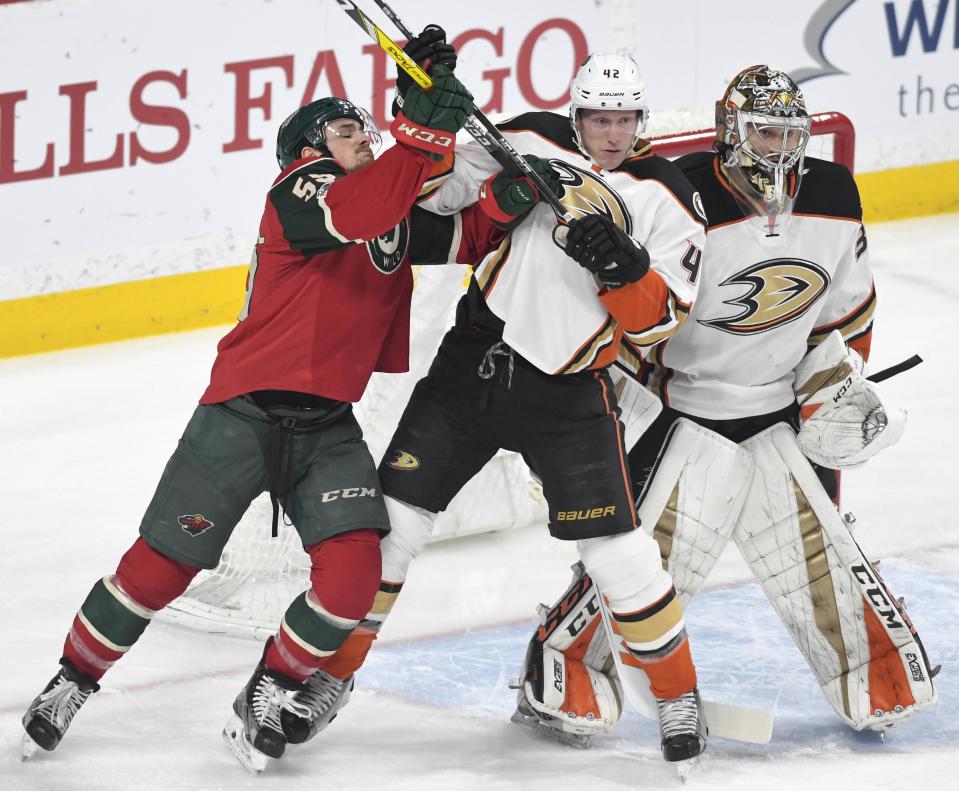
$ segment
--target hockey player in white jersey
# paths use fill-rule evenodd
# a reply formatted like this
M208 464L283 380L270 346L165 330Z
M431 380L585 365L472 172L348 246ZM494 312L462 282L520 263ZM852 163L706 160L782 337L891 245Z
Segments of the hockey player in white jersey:
M888 404L861 372L870 347L875 295L858 192L850 173L840 165L804 156L811 124L801 91L788 75L765 65L741 71L717 103L715 152L687 155L676 162L702 196L709 222L703 259L690 262L689 279L699 282L699 295L688 320L670 339L648 350L626 343L617 370L648 388L660 402L645 415L661 411L628 454L643 529L654 537L684 605L697 593L730 537L736 543L842 721L854 729L884 730L936 701L931 668L911 620L857 544L831 501L838 469L856 466L901 435L905 414ZM588 574L577 564L573 585L552 610L544 608L543 624L530 641L515 721L540 727L556 735L575 734L582 743L611 722L588 714L597 708L586 675L610 669L610 645L597 623L597 595ZM551 688L552 664L562 664L571 682L560 696ZM832 469L814 468L810 459Z
M624 341L647 352L673 334L684 322L697 290L688 266L700 258L705 220L697 194L672 163L654 155L642 135L648 110L638 66L629 55L592 55L572 81L570 116L541 112L523 114L499 126L509 141L552 186L574 221L562 227L527 179L504 172L478 145L458 144L453 171L438 179L425 207L446 215L476 201L508 232L497 248L478 262L452 330L445 336L427 377L419 381L378 470L394 528L383 549L383 582L371 614L324 668L342 679L358 668L402 587L410 564L428 540L435 516L501 447L521 453L544 487L553 537L576 541L583 561L607 596L613 622L626 640L632 661L647 674L651 691L670 715L663 720L663 755L670 762L691 759L704 749L706 735L681 607L654 543L637 525L616 397L608 370ZM617 688L595 673L605 719L622 707Z

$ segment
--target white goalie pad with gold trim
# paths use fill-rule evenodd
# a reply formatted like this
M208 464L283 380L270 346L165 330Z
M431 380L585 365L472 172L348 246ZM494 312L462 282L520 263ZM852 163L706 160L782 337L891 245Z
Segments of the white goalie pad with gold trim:
M910 620L858 546L801 451L791 428L779 423L742 444L756 459L756 473L734 540L819 681L823 691L840 718L857 730L879 730L901 723L915 711L937 702L924 649Z
M882 449L896 443L905 431L906 412L888 402L875 384L863 376L863 361L858 353L847 348L838 331L833 331L825 340L806 355L795 370L794 386L802 420L798 438L799 446L807 457L816 463L832 469L850 469L860 466Z
M750 454L739 445L683 417L675 422L638 505L641 526L657 541L665 568L671 575L683 606L695 595L719 558L739 518L754 473L754 462Z

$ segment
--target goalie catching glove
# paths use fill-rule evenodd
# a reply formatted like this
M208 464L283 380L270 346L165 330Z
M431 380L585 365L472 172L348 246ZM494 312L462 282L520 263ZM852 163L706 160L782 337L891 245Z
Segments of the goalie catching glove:
M540 199L539 192L530 179L521 173L513 173L503 170L484 181L479 190L479 204L484 213L500 226L509 229L516 226L536 204ZM524 155L523 158L529 165L546 183L555 195L559 195L562 190L558 176L547 161L532 155Z
M856 351L846 348L839 331L833 331L825 340L806 355L795 370L794 388L801 411L802 424L797 437L798 443L805 456L819 465L833 469L850 469L860 466L882 449L896 443L904 432L906 417L905 411L889 403L881 394L878 387L863 376L864 361Z
M570 223L563 239L563 231L553 236L568 255L593 274L609 289L617 289L641 279L649 269L650 261L648 251L638 242L613 223L610 219L603 215L591 214Z

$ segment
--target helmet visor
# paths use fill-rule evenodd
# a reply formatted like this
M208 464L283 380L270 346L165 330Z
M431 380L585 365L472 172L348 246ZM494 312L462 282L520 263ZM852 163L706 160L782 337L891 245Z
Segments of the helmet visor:
M801 160L810 137L811 119L807 116L782 116L740 111L736 114L740 147L747 156L764 169L786 171L790 170Z
M353 140L365 135L368 139L372 153L376 155L382 144L382 135L376 123L367 111L356 106L356 117L350 116L318 121L304 131L304 137L313 147L320 148L325 146L328 140L335 137Z

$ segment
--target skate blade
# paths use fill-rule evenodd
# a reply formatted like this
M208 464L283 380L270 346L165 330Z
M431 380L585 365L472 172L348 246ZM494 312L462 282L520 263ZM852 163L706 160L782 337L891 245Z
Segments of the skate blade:
M683 761L676 762L674 764L681 782L685 784L688 780L697 770L702 756L700 755Z
M26 733L24 732L21 743L21 760L26 761L32 758L37 752L41 750L40 745L36 742Z
M234 715L223 728L222 735L225 742L233 754L245 769L252 774L257 775L263 772L269 762L270 758L254 748L250 742L241 719Z
M559 743L578 749L590 749L590 736L570 733L551 727L535 716L526 715L517 709L510 718L512 722Z

